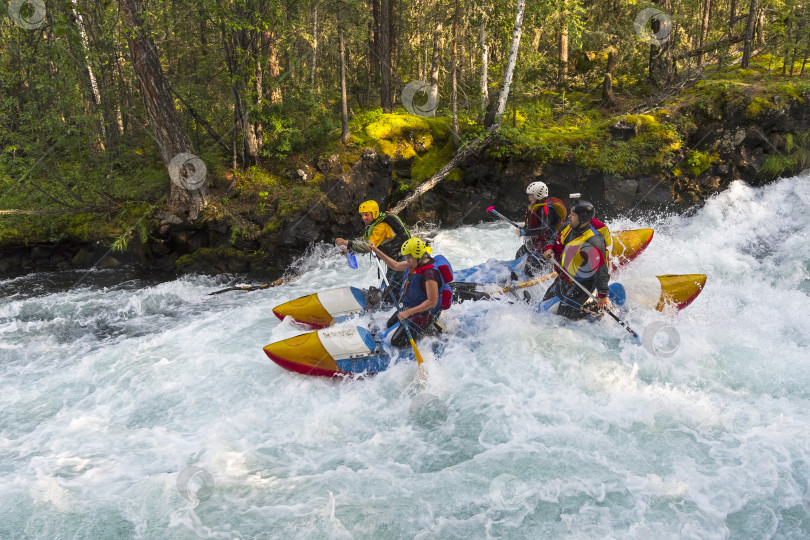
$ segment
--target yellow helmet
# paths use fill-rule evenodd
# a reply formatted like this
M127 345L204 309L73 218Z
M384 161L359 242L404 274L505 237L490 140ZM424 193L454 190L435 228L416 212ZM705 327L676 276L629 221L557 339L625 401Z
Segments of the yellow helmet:
M426 253L431 253L432 251L421 238L412 237L404 242L401 247L400 251L402 255L411 255L418 260Z
M379 212L379 207L377 202L373 200L369 200L360 204L358 212L362 214L363 213L370 212L375 220L379 216L380 210Z

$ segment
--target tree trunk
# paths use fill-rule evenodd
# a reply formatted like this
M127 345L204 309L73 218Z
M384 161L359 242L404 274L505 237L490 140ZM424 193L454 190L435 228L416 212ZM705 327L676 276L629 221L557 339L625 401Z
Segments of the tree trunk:
M451 64L451 82L452 86L451 95L451 108L452 114L451 131L454 139L454 143L458 146L460 142L460 137L458 124L457 105L457 68L458 60L457 56L458 40L458 23L460 7L459 0L455 0L455 5L453 25L453 42Z
M741 61L741 69L748 69L750 66L751 53L754 36L754 28L758 9L757 4L757 0L750 0L749 11L746 28L743 51L743 55Z
M281 88L278 81L281 71L278 49L278 37L274 29L273 31L266 31L262 32L262 52L266 51L267 63L266 73L270 80L270 87L267 91L268 95L267 98L271 104L279 104L283 102L282 97Z
M381 106L385 112L391 112L391 80L390 57L390 0L381 0L380 5L379 60L381 72L380 83L380 98Z
M734 33L734 27L736 22L737 12L737 0L730 0L729 18L728 29L728 33L729 39Z
M394 105L396 94L397 68L397 35L396 12L396 0L390 0L389 25L389 43L388 54L389 76L389 86L390 106L393 107Z
M345 59L344 36L342 24L338 27L339 39L340 71L341 97L341 109L342 131L340 139L343 145L348 144L350 137L348 122L348 110L347 101L346 78Z
M612 88L612 80L616 65L616 59L614 54L611 50L608 55L606 73L603 83L602 90L602 107L607 108L611 108L617 105Z
M237 52L241 50L248 54L250 45L246 30L234 28L228 33L223 24L222 35L225 60L230 74L232 95L234 102L234 109L242 134L242 148L243 164L248 167L254 165L258 162L258 141L254 126L250 120L250 107L245 99L247 84L251 75L245 71L249 68L242 61Z
M564 0L560 5L559 51L560 73L560 83L564 84L568 74L569 50L569 39L568 16L566 1Z
M313 6L312 38L313 39L312 52L310 92L314 95L316 91L316 82L315 84L316 76L317 53L318 43L318 5L316 2Z
M806 64L807 64L808 56L810 56L810 48L806 49L802 64L802 66L799 75L800 77L803 76Z
M380 40L379 31L380 25L379 0L369 0L369 4L372 16L369 21L369 59L370 57L369 87L375 86L376 75L380 60L379 44Z
M167 168L175 156L182 153L192 153L192 149L187 135L183 129L172 99L159 59L158 53L152 38L143 31L142 0L118 0L127 27L126 36L134 71L137 77L142 98L161 156ZM206 205L209 199L210 193L206 179L197 189L189 190L171 181L168 205L169 211L175 214L183 214L188 211L189 219L193 220Z
M511 45L504 78L498 101L497 110L495 116L495 124L500 125L505 109L512 80L513 73L518 54L522 30L522 23L526 0L517 0L516 14Z
M703 14L699 46L701 49L708 40L710 24L711 4L711 0L705 0ZM700 53L697 57L697 66L700 67L703 61L703 53Z
M662 35L658 42L650 45L649 72L649 79L651 85L658 86L662 86L672 79L671 41L668 36ZM654 17L651 21L651 28L653 35L657 36L661 34L662 24L666 24L661 20ZM670 0L657 0L657 4L663 12L668 13L672 12Z
M464 77L465 55L466 53L465 42L462 36L459 42L459 53L457 62L458 78L459 84L464 85ZM460 32L463 37L464 33L463 30Z
M88 38L81 15L77 9L77 0L71 0L72 6L72 12L75 19L80 38L80 42L82 51L81 56L83 63L82 67L85 75L82 79L93 98L87 100L94 115L100 116L100 127L102 138L98 143L102 152L106 151L105 146L113 148L117 145L118 141L117 132L112 126L108 114L106 114L106 109L102 104L102 99L97 79L90 63L88 56L88 52L90 48Z
M480 83L481 99L479 117L479 121L483 122L489 102L488 83L488 48L486 40L486 20L485 18L480 27L479 39L479 43L481 47L481 79Z
M427 109L432 111L432 115L435 116L435 112L438 104L438 79L440 64L440 41L442 29L442 23L438 22L434 30L433 51L430 80L430 92L428 99Z
M260 43L260 48L255 57L256 66L255 73L256 105L256 110L261 111L263 105L264 87L263 53L263 49L261 49L261 44L263 37L260 33L259 37ZM263 123L258 119L255 124L255 131L257 142L257 150L260 152L263 146L264 141L263 136Z

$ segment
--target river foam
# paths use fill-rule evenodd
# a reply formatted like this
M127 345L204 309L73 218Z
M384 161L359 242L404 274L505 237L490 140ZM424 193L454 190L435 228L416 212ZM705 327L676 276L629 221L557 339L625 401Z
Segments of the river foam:
M707 273L707 287L691 306L675 314L632 309L622 315L639 333L664 332L640 347L615 321L571 322L536 313L523 303L463 303L445 314L451 332L440 355L424 344L430 373L424 390L416 387L416 365L405 361L368 380L342 382L286 372L264 357L263 345L301 332L295 324L274 318L272 306L326 287L377 282L376 266L361 256L359 270L350 270L342 257L323 245L299 265L313 268L280 288L207 296L224 285L221 279L188 276L164 284L133 279L114 284L101 273L37 274L0 283L0 505L0 538L155 538L603 538L804 538L810 536L810 301L810 173L757 189L737 182L688 216L621 218L608 223L614 229L653 226L657 232L649 249L613 279L671 273ZM511 226L493 223L439 232L433 246L459 268L512 256L519 243Z

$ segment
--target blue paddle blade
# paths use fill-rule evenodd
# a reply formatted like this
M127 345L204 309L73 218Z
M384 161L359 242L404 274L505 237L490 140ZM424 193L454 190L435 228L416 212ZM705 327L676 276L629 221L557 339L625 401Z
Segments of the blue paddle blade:
M347 260L348 264L352 269L356 269L358 268L358 264L355 255L351 253L346 253Z

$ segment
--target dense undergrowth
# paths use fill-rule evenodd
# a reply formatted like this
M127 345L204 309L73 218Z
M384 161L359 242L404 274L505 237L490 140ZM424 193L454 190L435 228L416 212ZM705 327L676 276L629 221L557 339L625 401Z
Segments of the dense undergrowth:
M601 108L598 94L572 90L523 93L517 91L511 96L497 143L488 148L488 156L496 159L570 163L617 177L662 176L696 178L718 158L717 154L688 148L687 140L703 122L722 121L729 111L738 110L749 124L810 95L810 79L769 74L769 56L757 57L748 71L731 67L708 70L700 80L658 104L647 95L619 94L620 106L609 111ZM449 111L440 110L440 117L415 117L401 109L385 115L380 109L356 110L350 122L351 139L348 145L338 143L337 113L322 104L300 113L298 118L267 117L265 124L266 149L259 165L244 169L231 167L231 157L210 141L198 141L196 147L209 168L213 199L203 218L229 221L234 241L276 233L287 219L323 196L320 186L327 176L313 164L319 156L338 155L343 173L359 160L362 149L368 147L393 158L397 191L404 196L443 167L457 150L450 129ZM13 213L0 214L0 246L53 242L102 242L116 249L126 249L131 241L142 242L155 233L155 220L149 219L168 197L169 185L165 168L146 129L117 148L100 151L97 144L61 132L21 147L6 142L0 157L0 197L2 208L51 213L41 215ZM769 157L761 171L768 179L807 166L810 161L810 132L783 135L776 142L781 152ZM462 145L482 133L476 111L463 110L459 116ZM624 141L611 136L611 127L619 124L633 130L634 136ZM446 180L464 182L463 170L455 168ZM289 176L289 170L304 169L308 181Z

